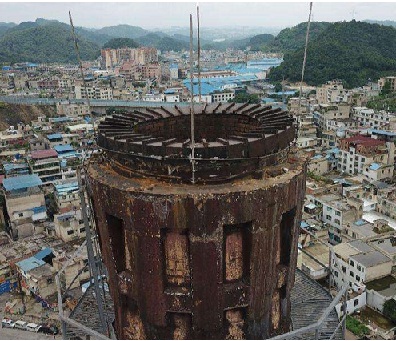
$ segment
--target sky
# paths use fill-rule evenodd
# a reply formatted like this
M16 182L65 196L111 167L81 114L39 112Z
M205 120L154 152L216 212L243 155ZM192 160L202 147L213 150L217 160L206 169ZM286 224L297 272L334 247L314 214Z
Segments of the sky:
M78 2L4 2L0 1L0 22L14 22L33 21L37 18L56 19L63 22L68 22L68 10L72 13L74 25L96 28L121 24L126 24L148 28L168 28L172 26L188 27L189 23L189 13L196 13L196 2ZM290 27L307 20L309 12L309 2L209 2L199 2L201 27L244 26L279 27ZM381 20L396 20L396 2L375 3L371 2L313 2L313 21L343 21L372 19Z

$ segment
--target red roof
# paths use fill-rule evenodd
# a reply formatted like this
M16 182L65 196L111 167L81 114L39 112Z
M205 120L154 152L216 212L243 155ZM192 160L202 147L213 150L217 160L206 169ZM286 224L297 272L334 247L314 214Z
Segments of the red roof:
M383 145L386 143L383 141L379 140L364 136L360 135L357 135L352 137L344 139L344 141L351 143L358 144L356 145L372 146L376 146Z
M58 153L53 149L50 149L46 150L39 150L31 152L31 155L32 159L42 159L56 157L58 156Z
M2 184L5 177L5 175L0 175L0 184Z

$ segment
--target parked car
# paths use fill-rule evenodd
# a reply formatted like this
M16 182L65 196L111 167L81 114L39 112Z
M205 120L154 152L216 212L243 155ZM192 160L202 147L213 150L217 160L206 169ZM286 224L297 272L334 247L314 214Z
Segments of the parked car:
M3 319L2 320L2 327L5 328L13 328L12 324L13 325L14 325L14 321L10 319L5 318Z
M26 327L26 329L27 331L38 332L39 327L41 327L41 325L38 325L34 323L28 323Z
M20 320L19 320L15 322L14 328L20 329L22 330L26 330L27 325L28 323L24 321Z
M39 326L38 331L38 332L46 334L57 335L59 332L58 328L56 326L52 326L44 325L43 326Z

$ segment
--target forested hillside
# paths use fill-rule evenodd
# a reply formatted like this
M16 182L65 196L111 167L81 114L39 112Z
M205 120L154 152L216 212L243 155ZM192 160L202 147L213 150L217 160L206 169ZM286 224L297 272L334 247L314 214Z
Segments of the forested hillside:
M361 22L352 21L335 23L329 26L315 38L311 38L308 48L305 76L305 80L308 84L317 85L324 83L330 79L342 79L347 87L354 87L366 84L369 79L377 79L383 75L396 74L396 28ZM299 81L301 77L301 71L304 48L302 47L293 52L286 53L282 65L273 70L269 77L273 81L280 81L284 78L291 81Z

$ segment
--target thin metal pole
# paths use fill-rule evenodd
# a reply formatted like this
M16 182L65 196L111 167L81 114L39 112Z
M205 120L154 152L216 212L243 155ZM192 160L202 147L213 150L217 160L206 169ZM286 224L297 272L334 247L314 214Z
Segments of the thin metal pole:
M191 93L190 111L191 133L191 154L192 176L192 182L194 185L195 181L195 130L194 119L195 121L194 112L194 105L193 72L193 25L192 16L190 13L190 71Z
M298 127L300 123L301 107L302 90L302 86L304 78L306 62L307 52L308 42L309 38L310 26L312 11L313 2L310 2L310 9L308 21L307 26L306 36L305 43L304 56L301 75L300 89L299 98L298 113L297 117Z
M89 220L88 221L87 209L84 190L82 183L81 174L81 170L79 167L77 170L79 189L79 194L81 203L81 207L85 229L87 245L88 261L92 270L94 287L98 308L99 316L101 324L101 330L105 335L107 331L107 325L106 320L104 316L104 311L102 299L98 281L98 271L94 253L93 250Z
M64 316L63 309L63 302L62 297L60 279L59 277L61 273L60 270L55 277L58 293L58 311L59 317L63 317ZM66 340L66 323L61 319L62 339L65 340Z
M89 96L83 70L81 58L76 35L72 19L71 12L69 11L70 24L71 26L73 39L77 56L78 61L81 75L84 88L86 96L89 114L90 116L90 120L94 128L93 116L92 115L91 109ZM87 127L87 131L88 133L88 129Z
M342 335L344 340L345 340L346 328L347 310L347 302L348 290L346 290L343 297L343 302L342 306L344 307L344 311L342 325Z
M201 90L201 78L200 59L200 54L201 50L200 43L200 25L199 10L199 6L197 3L197 47L198 53L197 51L198 67L198 83L199 99L199 103L203 102L202 101Z

